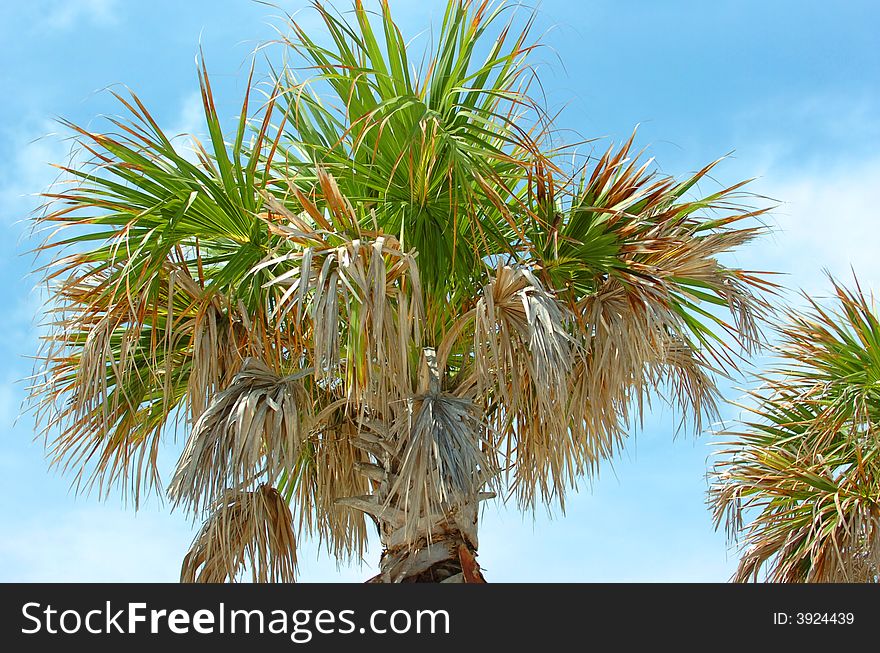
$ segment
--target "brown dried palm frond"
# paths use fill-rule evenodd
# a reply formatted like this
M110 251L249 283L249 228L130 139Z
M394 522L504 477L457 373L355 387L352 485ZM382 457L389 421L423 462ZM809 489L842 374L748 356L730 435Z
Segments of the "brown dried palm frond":
M192 342L200 309L209 303L200 285L179 266L169 261L152 271L144 271L146 278L139 291L121 287L120 266L93 265L77 254L57 263L46 274L55 289L47 309L47 332L37 359L41 362L30 391L37 418L49 443L53 464L77 468L77 484L88 489L96 485L102 494L117 483L138 502L142 489L154 487L158 480L157 457L160 432L176 425L166 417L190 400L181 389L187 382ZM225 356L225 351L214 350L214 359Z
M183 562L181 573L181 582L215 583L238 580L243 571L250 569L253 582L294 582L297 563L295 539L290 509L283 497L272 486L263 485L251 492L229 490L212 507L212 511L194 540Z
M192 326L192 361L186 394L190 423L194 425L208 407L215 394L229 386L247 358L271 355L259 338L259 332L253 328L245 313L233 307L223 308L219 301L215 300L204 305L194 318Z
M548 506L555 503L564 511L566 491L577 486L578 480L591 471L595 471L594 466L597 461L593 452L594 445L591 439L585 439L580 431L572 425L573 418L585 410L582 406L574 406L575 395L571 395L568 404L557 404L552 412L521 413L512 417L504 413L503 407L498 410L508 426L505 437L497 446L500 452L505 447L504 461L509 474L511 488L520 508L533 511L540 502ZM537 400L527 396L534 391L527 390L524 407Z
M739 226L763 214L737 205L739 184L697 200L687 200L684 195L704 179L715 164L709 165L684 182L654 175L646 164L636 168L637 156L629 160L632 139L617 151L609 149L597 165L561 231L565 236L562 259L589 245L593 257L606 256L616 261L607 274L601 276L580 297L576 291L581 280L573 277L568 284L591 359L590 383L593 402L621 412L625 422L629 420L627 405L635 406L638 416L649 393L666 384L684 415L692 415L696 431L702 430L702 417L714 415L717 395L713 374L736 369L740 358L735 345L750 353L763 342L759 326L771 310L762 293L776 287L756 274L725 266L719 256L751 241L764 230L760 225ZM732 322L723 319L723 310L732 317Z
M282 489L293 505L298 519L298 532L314 537L338 560L352 559L361 560L365 551L368 536L367 523L363 513L340 504L339 500L348 497L361 497L369 495L375 489L361 470L373 463L369 455L355 445L357 427L350 419L340 418L335 424L333 420L325 422L305 445L300 459Z
M717 389L710 373L715 371L696 344L690 341L687 328L680 315L663 295L663 289L652 286L626 285L615 279L608 279L598 292L581 301L578 312L587 354L582 373L576 377L577 395L589 398L589 409L601 415L616 416L625 424L641 420L645 403L656 390L666 384L683 415L689 415L695 420L695 430L702 430L702 416L715 414ZM601 438L597 450L597 455L610 455L618 443ZM583 414L583 424L588 425L596 419L591 415Z
M567 407L572 374L581 354L572 337L573 317L567 307L527 268L499 265L494 275L483 288L473 309L460 318L441 346L439 365L445 366L454 342L461 334L473 332L473 363L463 371L455 381L457 393L475 397L491 431L493 457L503 455L508 470L513 470L514 485L522 503L530 504L536 493L548 499L554 495L561 498L561 487L572 482L580 467L577 454L572 455Z
M226 490L245 490L263 475L272 482L296 466L310 429L312 401L302 380L311 374L310 368L281 377L259 359L247 358L229 386L216 394L193 428L168 489L169 494L176 504L183 503L197 512L201 506L213 504Z
M569 329L571 317L567 310L528 269L500 265L488 285L484 287L474 310L474 365L477 385L480 390L491 389L505 404L508 411L519 414L524 388L532 388L538 409L550 411L566 401L568 380L573 363L574 349Z
M275 318L291 320L292 328L308 335L303 341L319 379L342 379L349 397L384 414L389 402L406 395L406 388L411 386L411 358L421 343L424 308L418 267L413 253L404 252L394 236L367 234L353 239L339 232L323 236L316 231L306 233L298 227L309 228L302 221L293 232L278 231L287 236L279 252L269 257L254 269L267 271L274 277L265 285L281 289L275 308ZM322 172L322 199L337 210L336 225L351 209L332 178ZM306 212L321 215L309 199L299 196L310 207ZM285 216L291 224L296 217L287 212Z

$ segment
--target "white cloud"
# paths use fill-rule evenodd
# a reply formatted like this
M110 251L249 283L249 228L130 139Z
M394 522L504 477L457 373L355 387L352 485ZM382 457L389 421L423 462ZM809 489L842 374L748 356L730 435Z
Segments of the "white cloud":
M876 189L880 183L880 156L847 162L820 162L787 169L772 163L753 190L779 201L780 205L773 213L770 224L774 233L751 246L740 255L740 262L751 267L790 273L780 281L789 288L801 288L810 293L827 294L830 289L822 271L825 267L836 277L846 283L852 280L851 266L865 286L880 291L880 257L878 253L878 230L880 215L876 202Z
M784 163L790 169L798 169L804 166L804 151L822 152L823 158L839 161L844 157L857 158L873 155L874 145L880 135L880 123L876 120L880 107L874 88L845 94L824 94L802 97L777 96L754 104L738 114L735 121L738 130L734 137L734 143L750 145L749 151L758 153L759 157L750 156L750 165L759 164L780 166Z
M768 218L773 234L743 249L738 258L743 265L758 269L784 272L788 275L777 280L787 287L825 295L831 290L822 270L826 268L842 282L852 281L851 266L865 285L880 291L880 259L877 255L876 231L880 218L875 199L875 190L880 184L880 159L874 146L880 133L877 118L880 107L875 94L857 89L850 94L771 98L742 113L737 120L741 130L736 138L742 144L734 160L734 172L744 177L758 176L748 189L780 203Z
M82 22L86 22L96 25L104 26L116 24L118 20L117 11L118 7L117 0L56 0L51 3L45 18L45 24L52 28L64 30L69 29Z

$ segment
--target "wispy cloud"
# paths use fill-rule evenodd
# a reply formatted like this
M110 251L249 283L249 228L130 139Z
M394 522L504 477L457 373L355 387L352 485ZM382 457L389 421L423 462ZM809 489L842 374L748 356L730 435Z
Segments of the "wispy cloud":
M172 139L175 148L179 154L191 162L195 163L199 160L195 153L191 137L202 138L202 133L205 129L204 114L201 96L199 92L194 92L183 98L180 107L180 111L176 121L165 130L167 136Z
M755 268L783 272L788 275L781 281L788 287L802 289L812 294L830 291L823 268L844 282L852 279L851 267L865 285L880 291L880 258L877 254L877 230L880 225L880 214L876 202L876 189L880 181L880 156L849 161L817 161L797 166L769 165L764 175L755 185L755 190L780 202L771 217L770 225L774 233L743 252L741 262Z
M70 143L63 140L55 130L56 124L46 121L35 127L23 124L13 131L9 131L3 135L2 151L6 152L6 163L0 172L0 221L10 224L26 219L29 213L41 204L40 193L44 192L62 176L59 170L50 165L67 163L71 157Z
M116 24L118 20L118 0L53 0L49 5L44 24L52 28L62 30L70 29L84 22L94 25L104 26Z
M760 169L798 169L816 157L845 164L855 159L873 156L880 133L880 122L876 119L880 111L880 102L873 88L842 94L821 93L810 96L791 97L780 95L754 104L736 116L738 131L733 135L734 143L747 145L752 152L757 154L757 160L752 157L752 165L757 164Z

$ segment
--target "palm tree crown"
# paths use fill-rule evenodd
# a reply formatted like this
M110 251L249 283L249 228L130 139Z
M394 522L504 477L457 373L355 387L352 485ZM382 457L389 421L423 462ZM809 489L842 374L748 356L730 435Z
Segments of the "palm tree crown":
M699 426L718 398L713 372L736 368L735 341L749 349L757 343L766 280L718 260L758 235L757 212L742 207L741 183L704 196L696 192L714 164L681 181L658 174L631 151L633 141L572 166L552 144L553 124L528 91L536 76L527 59L535 46L504 4L450 0L435 45L418 68L384 1L376 17L356 1L350 20L315 2L327 38L317 40L293 20L283 42L294 63L275 71L262 103L248 90L232 136L224 136L205 65L198 70L209 141L196 144L197 161L180 153L136 96L118 98L129 115L101 134L70 125L92 160L66 169L72 180L37 223L51 228L45 277L52 287L51 324L32 398L56 462L73 468L84 487L120 488L134 496L160 486L157 456L160 439L179 424L189 437L167 490L173 502L206 517L181 574L186 580L233 580L248 568L256 580L290 580L296 567L295 542L299 536L317 536L335 556L361 555L371 522L378 527L384 550L380 580L480 580L476 551L477 502L501 493L524 507L564 501L566 491L616 449L654 391L661 387Z
M779 326L778 362L763 378L764 386L749 393L750 402L740 427L726 434L731 437L716 466L711 496L718 525L726 519L730 533L743 539L743 555L734 578L739 581L756 580L763 569L773 582L877 582L880 578L880 414L880 320L871 300L857 284L852 291L832 280L836 305L828 307L805 295L810 307L805 311L788 310L785 322Z

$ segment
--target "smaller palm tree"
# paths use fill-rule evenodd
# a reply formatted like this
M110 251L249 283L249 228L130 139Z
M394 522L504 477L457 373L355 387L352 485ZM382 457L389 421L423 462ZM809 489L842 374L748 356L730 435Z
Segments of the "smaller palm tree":
M725 519L729 534L743 542L743 554L733 580L739 581L757 580L763 568L768 579L777 582L877 582L880 575L880 321L871 297L866 297L856 280L854 291L831 279L835 294L833 307L825 307L810 297L806 312L789 310L778 328L780 361L762 379L764 386L747 394L753 402L738 429L725 433L733 438L720 454L710 494L717 526Z

